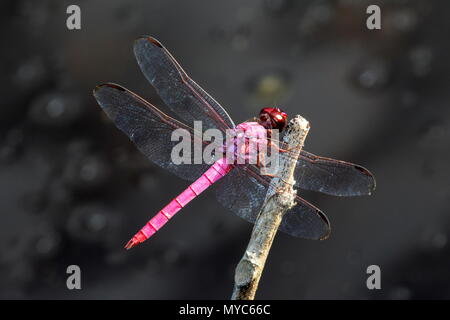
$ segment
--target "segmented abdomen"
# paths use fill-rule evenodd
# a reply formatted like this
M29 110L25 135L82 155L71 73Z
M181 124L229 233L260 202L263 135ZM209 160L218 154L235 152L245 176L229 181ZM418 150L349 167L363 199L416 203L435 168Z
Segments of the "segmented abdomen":
M217 161L204 173L184 191L176 197L150 220L127 244L125 248L129 249L151 237L154 234L165 224L181 209L185 206L192 200L214 183L224 176L232 169L232 165L228 165L225 158L222 158Z

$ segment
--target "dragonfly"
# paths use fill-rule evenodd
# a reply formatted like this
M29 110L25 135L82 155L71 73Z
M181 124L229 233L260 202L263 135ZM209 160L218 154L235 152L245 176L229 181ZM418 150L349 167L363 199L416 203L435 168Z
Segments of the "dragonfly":
M112 83L106 83L99 85L94 89L93 94L99 105L120 130L124 132L142 153L155 164L183 179L192 182L185 190L171 201L139 230L124 247L129 249L143 242L153 235L179 211L208 188L214 185L218 202L245 220L254 223L263 204L273 176L262 174L258 165L249 163L239 164L227 161L222 157L212 164L203 163L192 164L186 163L174 164L171 158L171 152L177 141L172 141L171 134L175 129L183 129L192 134L193 139L201 139L203 132L208 129L217 129L226 134L227 130L239 129L260 131L285 128L288 115L278 108L263 108L256 120L244 122L236 126L234 122L223 107L193 80L188 75L164 46L152 36L143 36L135 40L134 51L140 69L166 105L181 121L169 116L147 101L122 86ZM375 179L371 172L360 165L315 155L304 150L298 155L294 176L296 188L315 191L334 196L357 196L370 195L375 189ZM297 195L296 205L284 214L279 230L295 237L318 240L326 239L331 233L330 223L327 217L321 210ZM201 132L193 129L194 121L201 121L202 126ZM283 141L279 141L280 150L284 149Z

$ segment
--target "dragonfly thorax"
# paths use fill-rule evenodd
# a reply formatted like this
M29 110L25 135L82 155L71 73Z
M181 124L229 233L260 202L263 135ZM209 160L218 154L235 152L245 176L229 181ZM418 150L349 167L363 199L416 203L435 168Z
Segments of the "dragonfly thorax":
M238 125L228 133L224 150L229 163L238 164L257 164L262 154L266 153L268 142L268 130L256 122L245 122Z

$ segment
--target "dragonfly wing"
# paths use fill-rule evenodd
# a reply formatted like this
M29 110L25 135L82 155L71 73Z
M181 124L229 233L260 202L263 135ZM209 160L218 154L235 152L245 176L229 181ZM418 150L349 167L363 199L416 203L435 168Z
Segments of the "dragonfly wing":
M326 215L319 209L300 197L296 195L296 205L285 213L280 226L280 230L292 236L316 240L323 240L329 237L331 230L330 223Z
M338 196L353 196L370 195L375 188L376 184L375 179L371 172L363 167L355 164L338 160L328 158L320 157L302 150L301 155L298 159L294 175L296 182L296 187L303 189L321 192L326 194Z
M191 181L195 180L204 172L208 169L209 165L205 164L193 165L195 164L183 164L175 165L171 159L172 148L180 141L171 141L172 132L176 129L185 129L191 134L191 140L200 139L193 129L174 119L166 115L158 109L137 95L118 85L109 83L98 86L94 90L94 95L99 104L105 112L113 121L118 128L124 132L143 154L156 164L182 178Z
M270 178L259 175L254 166L237 166L230 173L219 182L216 191L218 201L227 208L236 214L249 222L254 223L265 199L270 182ZM319 239L325 239L330 234L330 226L327 217L317 208L307 202L303 199L297 196L296 199L296 205L291 210L287 211L280 226L279 230L296 237L318 240Z
M216 101L189 77L178 63L163 45L157 40L149 36L145 36L135 40L134 50L137 61L142 71L147 79L156 90L161 98L169 108L186 122L187 124L192 126L194 121L202 121L203 129L216 128L224 131L229 128L233 128L235 125L230 117L217 101Z
M249 222L254 223L264 200L267 189L264 185L260 184L256 179L247 175L236 165L226 176L216 183L216 195L218 200L223 206Z

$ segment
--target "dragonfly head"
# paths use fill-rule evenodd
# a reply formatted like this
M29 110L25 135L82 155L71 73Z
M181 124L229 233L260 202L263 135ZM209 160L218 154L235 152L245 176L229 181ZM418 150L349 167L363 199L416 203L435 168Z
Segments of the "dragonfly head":
M258 123L267 129L278 129L280 132L286 127L287 123L287 114L280 109L278 108L264 108L260 111L258 119Z

